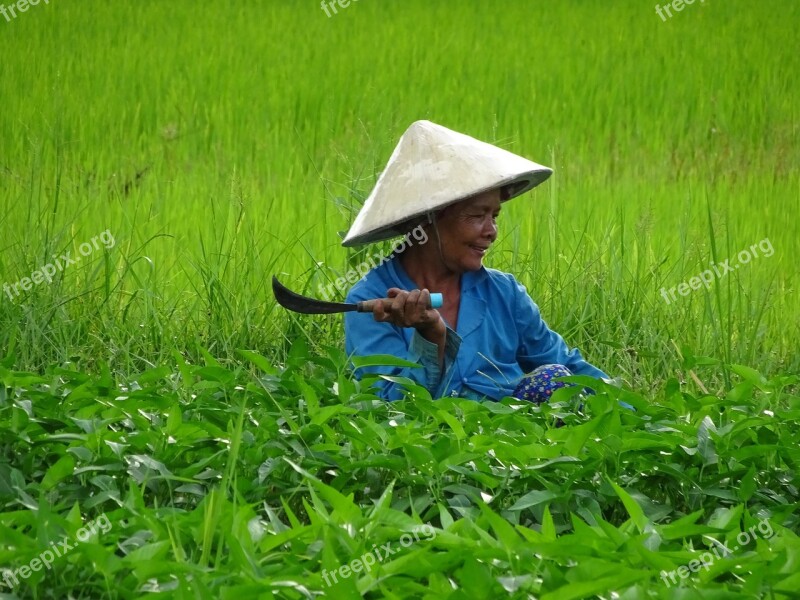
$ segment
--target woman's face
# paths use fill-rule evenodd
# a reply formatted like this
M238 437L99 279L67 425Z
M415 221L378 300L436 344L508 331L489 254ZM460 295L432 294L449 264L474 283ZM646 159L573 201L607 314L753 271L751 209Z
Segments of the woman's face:
M450 206L442 210L437 217L437 223L441 244L442 255L446 266L453 272L460 273L467 271L475 271L481 268L484 255L498 235L496 221L501 209L501 201L500 190L492 190Z

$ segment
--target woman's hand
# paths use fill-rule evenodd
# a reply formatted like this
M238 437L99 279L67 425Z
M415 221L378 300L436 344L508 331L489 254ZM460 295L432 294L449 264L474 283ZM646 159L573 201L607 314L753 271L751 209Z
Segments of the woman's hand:
M374 305L373 314L375 321L390 323L400 327L414 327L426 339L438 345L443 351L446 333L446 326L441 316L437 310L430 308L430 292L426 289L420 290L406 291L396 288L390 288L387 292L387 297L393 300L392 304L388 306L379 301Z

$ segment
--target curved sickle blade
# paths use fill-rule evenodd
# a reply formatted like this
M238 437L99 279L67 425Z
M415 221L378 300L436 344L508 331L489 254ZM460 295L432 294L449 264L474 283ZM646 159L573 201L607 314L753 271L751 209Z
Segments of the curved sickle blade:
M272 286L275 297L279 304L285 308L294 312L305 314L328 314L355 311L358 307L354 304L328 302L302 296L293 292L281 284L275 276L272 277Z

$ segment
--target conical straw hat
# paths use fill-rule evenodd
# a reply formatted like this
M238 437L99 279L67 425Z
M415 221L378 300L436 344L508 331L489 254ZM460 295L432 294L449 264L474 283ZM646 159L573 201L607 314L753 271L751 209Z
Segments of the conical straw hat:
M352 246L380 241L406 234L426 214L488 190L504 188L503 200L507 200L526 192L547 179L552 173L551 169L497 147L425 120L414 122L402 136L389 161L359 213L343 242L342 246Z

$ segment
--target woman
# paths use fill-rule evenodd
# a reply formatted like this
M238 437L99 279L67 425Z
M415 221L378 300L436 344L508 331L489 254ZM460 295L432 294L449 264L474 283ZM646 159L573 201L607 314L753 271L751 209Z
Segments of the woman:
M540 316L538 307L512 275L484 267L481 261L498 234L496 222L502 203L527 191L549 178L552 170L506 151L426 121L418 121L406 131L343 243L347 246L385 240L422 225L427 233L425 244L413 245L369 272L348 292L347 303L382 297L393 298L391 305L378 304L372 316L349 312L345 317L346 349L349 355L389 354L418 364L420 368L374 367L367 371L409 378L429 390L433 397L450 396L498 399L509 396L536 401L547 401L554 388L564 386L552 378L577 373L607 379L606 374L584 360L577 349L570 350L560 335L550 330ZM379 380L379 395L390 400L402 398L402 387L384 379ZM443 293L444 305L438 310L430 308L430 290Z

